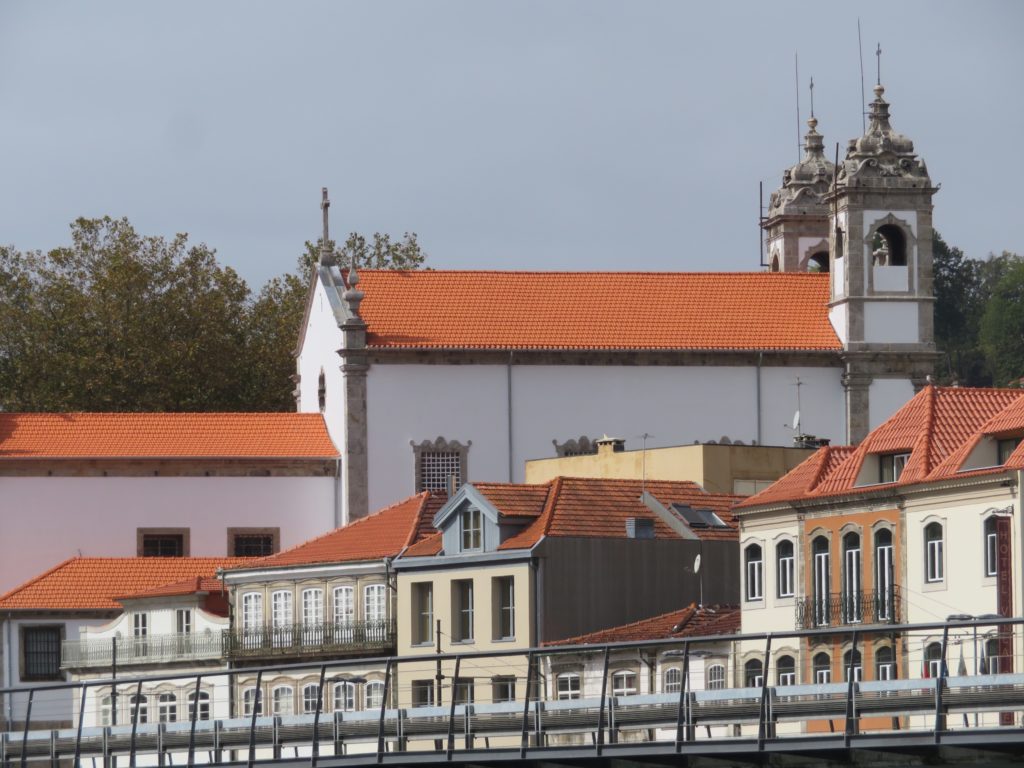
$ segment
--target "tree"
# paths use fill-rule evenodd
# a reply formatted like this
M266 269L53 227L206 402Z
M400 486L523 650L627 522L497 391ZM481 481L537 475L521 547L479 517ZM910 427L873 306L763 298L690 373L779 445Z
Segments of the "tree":
M935 302L934 319L934 334L937 347L947 354L948 364L939 373L939 379L948 383L957 382L969 385L990 384L984 353L979 348L977 337L981 314L984 310L985 292L982 277L982 263L967 257L960 248L948 246L937 231L933 234L933 265Z
M1024 374L1024 258L1004 252L991 267L995 282L981 321L980 334L981 345L991 365L996 383L1001 386L1018 385Z

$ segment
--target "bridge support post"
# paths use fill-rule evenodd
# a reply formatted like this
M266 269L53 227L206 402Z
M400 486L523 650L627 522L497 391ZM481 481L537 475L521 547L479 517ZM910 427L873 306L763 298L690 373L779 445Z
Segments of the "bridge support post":
M607 688L609 665L610 650L608 646L605 646L602 670L602 681L598 715L597 730L595 736L595 751L598 756L602 753L604 741L604 718L605 706L607 698Z

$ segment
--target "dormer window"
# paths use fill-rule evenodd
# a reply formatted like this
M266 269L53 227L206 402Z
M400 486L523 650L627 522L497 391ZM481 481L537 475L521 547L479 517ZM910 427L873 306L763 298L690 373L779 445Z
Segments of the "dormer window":
M1022 439L1021 437L1014 437L1010 438L997 440L997 461L998 465L1005 465L1012 454L1020 444Z
M892 454L884 454L879 456L879 483L890 483L898 481L911 455L910 453L894 453Z
M471 508L467 508L462 511L460 517L461 539L463 551L474 551L482 549L482 526L481 513L479 509Z

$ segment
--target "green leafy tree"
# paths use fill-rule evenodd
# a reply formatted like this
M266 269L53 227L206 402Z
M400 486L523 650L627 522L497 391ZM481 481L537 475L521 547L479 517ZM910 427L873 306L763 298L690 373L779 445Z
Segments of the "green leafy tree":
M1009 385L1018 386L1024 374L1024 258L1005 252L990 267L995 281L981 321L980 334L981 345L990 363L996 383L1001 386Z
M934 319L934 332L937 347L947 355L947 365L940 367L939 378L946 383L957 382L968 385L982 385L990 382L985 356L978 343L978 329L985 302L985 286L983 280L983 264L966 256L960 248L949 246L936 231L933 240L933 265L935 302Z

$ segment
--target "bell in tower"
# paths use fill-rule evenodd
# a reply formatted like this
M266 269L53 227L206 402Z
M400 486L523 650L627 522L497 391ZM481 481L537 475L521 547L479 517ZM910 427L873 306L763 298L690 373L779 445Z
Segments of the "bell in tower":
M804 155L801 161L784 172L782 186L771 195L767 217L762 221L771 271L793 271L830 272L829 245L829 207L826 199L834 174L834 164L825 158L823 138L816 130L818 122L812 111L804 144Z

